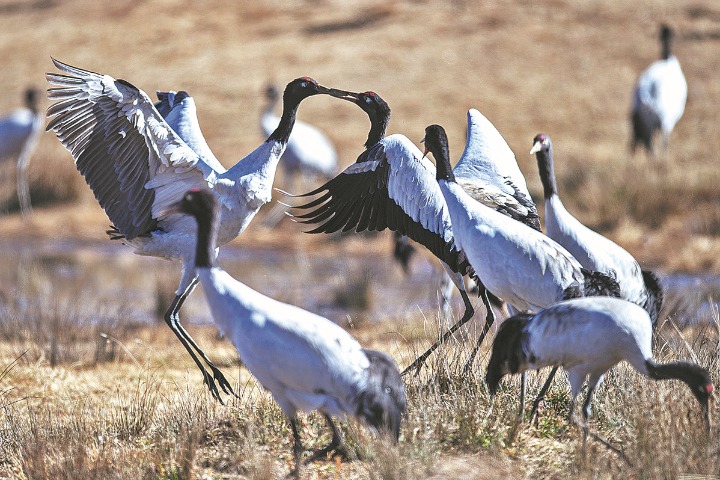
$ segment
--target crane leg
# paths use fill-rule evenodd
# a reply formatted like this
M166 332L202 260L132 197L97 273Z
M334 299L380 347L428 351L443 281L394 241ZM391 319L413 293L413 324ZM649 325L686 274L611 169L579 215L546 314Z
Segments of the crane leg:
M334 451L340 455L345 460L349 460L349 454L345 447L344 436L332 419L332 417L326 413L323 414L332 431L333 435L331 442L326 446L313 453L304 463L307 464L316 460L326 458L329 453Z
M23 218L28 218L32 213L32 208L30 198L29 188L27 180L27 168L29 161L29 155L24 152L19 157L17 165L16 185L18 198L21 211Z
M182 295L176 296L170 307L164 317L167 324L175 334L198 367L203 374L204 382L208 387L212 396L222 403L216 383L217 382L224 393L232 395L239 398L232 388L232 387L220 370L216 367L181 324L179 320L179 311L188 295L199 281L196 276ZM195 352L197 352L212 372L212 376L207 370L198 357Z
M294 441L293 446L293 450L295 462L295 469L292 473L295 478L298 479L300 478L301 468L301 459L303 451L303 448L297 426L297 418L298 417L294 416L289 418L290 423Z
M494 322L495 316L490 303L488 290L484 286L479 285L483 292L481 296L487 311L486 316L486 321L482 331L463 369L463 373L468 373L472 367L476 355L490 328Z
M548 377L540 392L535 400L531 412L530 421L531 425L535 418L539 405L544 398L559 367L555 366L551 371Z
M519 408L518 417L522 420L523 415L525 406L526 386L526 371L521 373L521 383L520 400L520 404Z
M406 368L401 374L403 376L415 369L415 375L418 375L428 357L441 345L457 330L474 316L474 310L467 294L465 290L461 288L460 292L466 307L465 313L461 319L446 332L442 335L440 339Z

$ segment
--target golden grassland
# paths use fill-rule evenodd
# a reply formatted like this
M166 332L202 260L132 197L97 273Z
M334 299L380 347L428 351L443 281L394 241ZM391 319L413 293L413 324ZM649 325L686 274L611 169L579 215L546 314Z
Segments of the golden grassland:
M286 477L292 465L291 432L277 405L241 365L229 341L217 339L214 327L193 326L189 329L228 377L241 398L224 397L226 406L211 399L194 364L164 324L140 325L122 321L123 306L111 307L78 284L52 287L38 300L36 287L30 285L16 294L20 301L5 303L0 328L0 364L7 369L0 374L0 478L27 479L270 479ZM584 455L578 429L567 422L570 392L563 378L550 391L537 424L516 424L519 379L507 379L492 404L482 380L489 346L484 349L469 375L461 371L477 330L471 327L433 357L420 375L406 377L409 411L403 422L399 446L389 445L353 421L343 427L355 461L329 460L308 465L303 478L397 479L490 478L678 478L681 474L720 475L720 442L716 429L706 435L699 409L687 388L679 382L652 382L623 364L611 371L594 399L591 428L624 452L631 465L596 441L589 440ZM364 346L390 352L401 366L409 364L437 333L439 322L429 311L391 319L381 325L361 324L351 330ZM693 358L709 368L714 379L719 377L718 323L679 332L672 325L683 322L677 305L670 305L664 313L668 320L656 335L654 350L658 359ZM330 440L330 434L320 414L301 415L303 441L308 449L318 449ZM531 374L529 393L534 396L545 378ZM717 420L720 409L713 401L710 414Z
M265 84L310 75L326 86L380 93L394 110L388 133L402 133L418 143L427 124L440 123L447 129L454 158L463 150L467 108L478 108L496 125L515 153L538 205L542 199L535 160L526 154L539 130L553 136L560 194L579 219L627 247L644 265L666 271L720 273L720 187L718 119L720 55L720 7L711 1L620 0L520 2L419 1L391 2L334 0L249 2L0 0L1 113L17 106L27 84L45 89L44 72L53 70L49 57L129 81L152 95L155 90L188 90L196 99L205 136L218 157L228 167L262 142L259 126ZM123 321L125 307L106 304L83 285L24 285L0 284L0 368L9 367L0 379L0 479L95 479L282 478L291 468L291 434L276 404L253 382L228 341L217 339L211 327L191 327L194 336L236 385L241 397L220 405L210 398L193 363L164 325L133 325ZM308 467L306 478L404 479L409 478L677 478L684 474L720 476L720 445L716 429L706 438L698 410L686 387L675 382L652 383L623 365L609 373L594 402L593 427L626 453L633 466L592 440L584 457L578 431L566 423L569 392L563 380L552 389L537 425L514 426L519 381L508 381L491 406L481 379L487 359L487 347L470 376L460 373L474 333L473 327L433 358L421 376L408 378L409 410L398 447L388 446L352 422L345 428L349 443L360 460L348 463L318 462ZM0 218L0 240L50 236L106 242L107 220L56 138L46 133L29 168L35 215L23 222L13 201L11 165L0 165L7 177L0 197L11 213ZM687 111L672 135L669 153L658 160L628 154L628 104L635 75L658 56L656 33L659 22L668 22L679 31L675 49L690 85ZM386 319L381 328L361 323L352 331L365 346L384 349L403 367L427 346L438 330L437 313L409 310L407 316ZM352 163L361 150L369 126L365 115L350 104L323 97L303 101L298 117L322 127L336 143L343 167ZM696 356L717 381L720 375L717 325L677 333L686 306L670 305L653 349L661 360ZM301 228L286 221L278 232L261 228L257 220L235 243L338 250L338 243L300 234ZM330 439L321 415L303 416L303 439L308 448L318 448ZM387 248L386 239L342 243L344 255L363 248ZM543 379L531 376L531 392L536 392Z

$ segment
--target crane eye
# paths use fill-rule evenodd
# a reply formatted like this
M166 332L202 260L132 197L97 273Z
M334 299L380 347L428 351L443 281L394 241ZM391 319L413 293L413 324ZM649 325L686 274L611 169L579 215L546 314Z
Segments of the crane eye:
M371 98L367 97L366 96L365 101L367 104L371 104L372 102Z
M300 83L300 87L302 88L306 88L308 85L309 84L305 81L304 81Z

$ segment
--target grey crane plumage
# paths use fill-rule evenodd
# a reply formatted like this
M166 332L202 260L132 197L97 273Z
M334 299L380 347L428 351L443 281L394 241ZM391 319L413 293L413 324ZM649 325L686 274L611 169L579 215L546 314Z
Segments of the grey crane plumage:
M322 412L333 431L333 438L329 446L314 454L312 458L320 457L332 450L342 447L342 437L331 416L358 417L376 430L385 432L396 442L399 436L401 419L406 410L406 393L397 367L389 355L379 351L363 349L349 333L328 319L262 295L230 276L217 265L215 244L218 212L214 195L206 190L191 190L178 202L170 207L170 212L182 213L192 216L198 224L195 265L215 322L236 347L243 363L264 387L269 390L290 422L294 439L295 475L299 476L303 448L297 427L296 412L315 410Z
M652 324L647 311L637 305L622 299L605 297L574 299L558 303L533 314L521 313L505 321L501 326L495 339L485 379L491 394L495 394L504 375L520 373L549 366L562 366L568 371L572 395L569 420L573 422L573 413L576 399L586 378L588 378L588 390L582 410L586 424L590 414L590 406L593 394L601 382L606 371L621 361L626 361L639 372L655 380L676 379L685 382L700 405L708 431L710 427L708 403L714 389L708 370L694 363L685 361L677 361L663 364L655 361L652 356Z
M165 320L195 362L213 396L221 401L216 381L225 393L234 393L229 383L180 323L179 311L198 281L193 264L196 225L187 216L163 214L167 207L179 199L190 188L210 188L221 206L218 245L226 243L243 232L263 204L270 201L275 170L292 130L300 102L307 97L329 91L308 77L297 78L287 85L283 98L284 108L281 122L267 140L227 171L210 154L197 153L168 125L145 93L126 81L71 66L53 59L53 63L63 74L47 73L48 82L58 87L47 90L49 98L55 101L46 112L51 119L47 126L71 153L78 168L113 224L108 234L135 249L135 253L182 261L182 274L175 298L165 315Z

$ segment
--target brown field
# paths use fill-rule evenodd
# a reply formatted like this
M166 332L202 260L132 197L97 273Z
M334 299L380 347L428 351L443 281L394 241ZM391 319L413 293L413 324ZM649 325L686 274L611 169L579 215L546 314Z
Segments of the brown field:
M153 96L155 90L187 90L195 97L204 134L218 158L229 167L262 142L258 124L265 84L310 75L326 86L379 92L394 110L388 133L402 133L418 143L427 124L438 123L446 127L455 159L463 151L467 108L476 107L494 123L513 149L536 202L542 198L535 160L528 155L533 136L542 130L553 138L560 195L576 217L629 249L643 265L666 272L720 273L720 169L716 166L719 144L717 107L720 103L720 6L711 0L679 1L551 0L543 2L465 1L350 2L346 0L249 2L0 0L1 113L17 106L26 85L46 88L44 73L53 69L49 57L129 81ZM123 323L128 304L110 305L97 298L90 279L77 284L43 283L9 271L0 274L0 369L16 365L0 376L0 479L98 479L281 478L290 471L292 437L279 409L242 368L230 343L216 338L211 327L194 327L191 331L237 386L242 398L219 406L206 393L194 365L165 326ZM491 409L481 377L487 353L476 364L474 377L461 376L466 344L462 338L432 360L423 376L407 379L410 409L398 448L388 447L351 422L345 433L359 460L349 463L319 462L308 467L306 478L434 479L455 478L677 478L685 474L720 476L720 444L716 430L705 438L697 409L686 387L673 383L654 384L623 366L612 371L595 399L593 427L625 451L633 466L592 440L583 458L577 429L567 426L568 395L564 382L556 382L537 426L513 427L518 381L507 382ZM0 165L6 178L0 192L0 240L9 241L57 237L104 243L108 221L57 139L46 133L29 168L35 214L24 222L17 211L10 165ZM635 76L659 55L656 34L659 22L671 23L679 32L675 48L689 85L687 110L672 135L668 156L657 161L629 153L628 103ZM438 327L437 312L408 309L408 315L387 319L381 330L360 322L353 332L364 344L389 351L403 367L430 342ZM298 117L324 129L336 143L343 167L355 161L369 128L365 115L351 105L322 96L302 103ZM717 311L711 327L679 333L674 329L696 305L676 301L665 310L669 317L655 342L659 359L695 357L720 379ZM290 221L280 225L282 234L261 227L258 219L234 244L313 249L348 255L366 247L388 250L388 236L340 243L306 235ZM304 416L303 440L310 449L330 441L320 415ZM133 281L130 276L112 288L127 289ZM167 268L168 284L176 282L177 271ZM543 379L531 376L533 393ZM717 401L711 414L720 419Z

